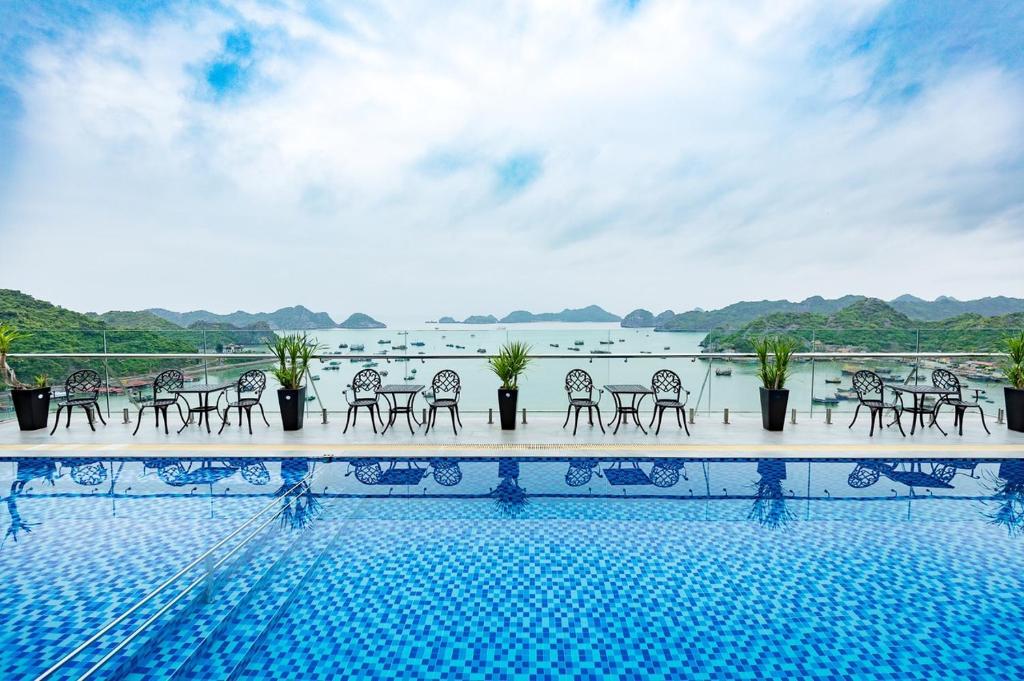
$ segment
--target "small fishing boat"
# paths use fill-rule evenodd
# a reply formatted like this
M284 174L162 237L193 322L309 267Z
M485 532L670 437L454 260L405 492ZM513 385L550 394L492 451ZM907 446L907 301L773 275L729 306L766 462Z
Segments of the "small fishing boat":
M314 395L309 395L304 399L308 402L314 401L316 400L316 396Z
M412 346L421 347L425 346L425 342L421 341L413 341L411 344Z
M812 404L831 405L837 405L840 401L837 396L826 396L822 397L812 397Z
M376 342L379 344L390 344L393 342L389 339L381 339Z
M342 343L338 345L339 350L340 349L346 349L349 347L348 344L344 343Z
M579 352L581 348L577 347L569 347L568 350L573 351Z
M841 378L827 378L823 380L827 384L841 384L842 380Z
M584 345L584 341L582 340L575 340L574 343L575 346L580 346Z
M486 354L487 350L484 348L479 348L475 351L478 353L482 354Z
M600 354L602 355L607 354L611 354L611 352L607 350L598 349L594 349L589 352L592 354Z
M392 346L392 349L397 350L407 350L408 346L404 344L398 344L400 345L396 345Z
M382 376L388 376L388 372L389 373L387 370L383 370L378 373Z
M317 381L321 380L321 376L319 375L315 375L311 377L313 381Z
M671 350L671 347L669 346L665 346L664 345L663 350Z
M380 365L379 364L379 363L375 361L369 361L371 362L367 362L362 365L365 368L372 368Z
M732 368L718 368L714 371L716 376L732 376Z
M559 348L560 347L559 344L555 343L551 343L550 345L549 343L549 347L555 348Z
M349 347L350 351L356 352L360 352L365 350L365 346L362 344L354 344Z
M605 345L613 345L615 341L611 340L602 340L598 342L600 343L598 344Z

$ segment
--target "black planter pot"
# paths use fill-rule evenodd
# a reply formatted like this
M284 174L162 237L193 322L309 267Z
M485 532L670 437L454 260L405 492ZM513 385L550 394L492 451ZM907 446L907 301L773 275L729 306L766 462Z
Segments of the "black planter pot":
M518 389L505 390L507 389L498 389L498 396L499 408L501 427L502 430L515 430L516 426L516 412L518 393Z
M47 427L51 394L51 388L22 389L14 389L10 391L20 430L27 431L42 429Z
M770 431L783 431L785 423L789 391L788 389L767 389L761 386L760 395L763 429Z
M1024 432L1024 390L1007 387L1004 390L1007 424L1009 430L1020 432Z
M292 431L301 429L303 425L304 410L306 393L306 387L304 386L298 390L282 389L277 390L282 423L284 431Z

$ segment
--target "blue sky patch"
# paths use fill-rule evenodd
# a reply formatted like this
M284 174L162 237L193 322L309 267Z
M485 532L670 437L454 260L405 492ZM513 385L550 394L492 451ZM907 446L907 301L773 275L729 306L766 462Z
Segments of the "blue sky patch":
M532 184L539 178L543 171L541 155L536 153L522 153L509 156L502 161L495 167L495 171L499 194L516 194L522 191Z

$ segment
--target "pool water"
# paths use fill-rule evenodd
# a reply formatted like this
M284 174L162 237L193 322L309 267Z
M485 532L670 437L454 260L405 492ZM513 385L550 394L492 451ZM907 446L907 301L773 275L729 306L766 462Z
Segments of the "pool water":
M159 608L201 571L182 580L55 672L54 678L78 678L148 619L153 619L136 638L96 668L96 678L643 679L865 678L869 679L1018 678L1024 674L1024 461L693 461L645 459L523 460L493 458L468 460L98 461L85 474L70 462L0 461L0 474L12 528L0 554L6 589L0 590L0 676L31 679L263 508L285 511L271 521L196 590L158 616Z

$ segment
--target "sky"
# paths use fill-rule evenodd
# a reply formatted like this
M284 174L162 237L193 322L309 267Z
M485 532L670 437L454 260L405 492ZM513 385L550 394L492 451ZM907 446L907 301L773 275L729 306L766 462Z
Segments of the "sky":
M593 0L300 2L296 0L71 2L0 0L0 288L16 288L75 310L142 309L270 310L297 303L341 317L358 309L387 321L598 305L613 311L716 308L738 300L842 296L1024 295L1024 2L982 2Z

